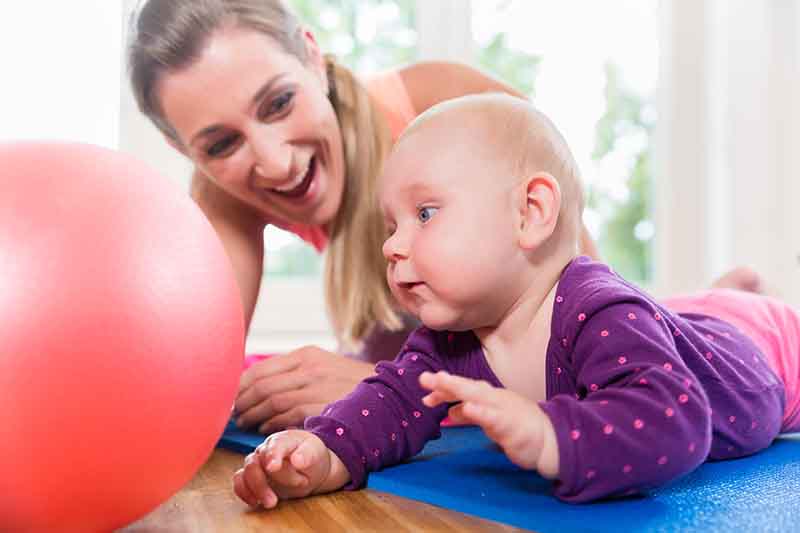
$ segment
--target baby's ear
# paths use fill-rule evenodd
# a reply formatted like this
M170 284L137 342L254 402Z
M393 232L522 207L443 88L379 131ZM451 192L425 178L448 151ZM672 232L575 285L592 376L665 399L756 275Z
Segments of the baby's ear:
M520 212L519 245L526 250L535 250L553 234L558 220L561 204L561 193L559 183L551 174L544 172L538 172L525 180L521 185L521 190L519 206Z

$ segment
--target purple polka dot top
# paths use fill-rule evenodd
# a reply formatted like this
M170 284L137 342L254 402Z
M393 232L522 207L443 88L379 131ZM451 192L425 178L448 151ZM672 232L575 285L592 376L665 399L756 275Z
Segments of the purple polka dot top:
M579 256L564 269L557 288L546 357L547 399L539 404L555 426L559 449L559 477L554 483L554 494L564 501L581 502L642 492L663 485L689 472L708 459L726 459L750 454L768 446L780 430L785 400L784 387L753 342L730 323L705 315L673 313L611 271L606 265ZM446 416L447 406L425 407L420 400L427 392L417 384L420 372L443 370L503 387L489 366L477 338L470 332L437 332L421 326L409 338L395 361L378 363L375 376L365 379L351 394L327 407L320 416L307 418L306 428L318 435L349 469L351 480L345 489L362 487L369 472L403 461L418 453L428 440L440 437L439 422Z

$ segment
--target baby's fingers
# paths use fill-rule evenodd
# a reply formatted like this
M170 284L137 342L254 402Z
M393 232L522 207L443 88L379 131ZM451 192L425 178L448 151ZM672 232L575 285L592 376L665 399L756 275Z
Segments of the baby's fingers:
M259 459L261 463L261 468L274 492L280 497L286 497L289 493L286 489L294 489L304 487L307 483L307 478L293 466L288 457L282 460L278 460L266 454L259 454Z
M275 433L269 437L260 445L256 448L255 453L259 458L264 469L269 472L273 472L282 468L283 463L294 451L297 447L300 441L292 430L288 430Z
M327 459L327 448L324 444L318 437L311 435L302 441L293 452L290 458L292 465L299 470L305 471L317 465L322 461Z
M493 388L487 382L475 380L453 375L443 371L440 371L434 374L429 372L423 372L420 376L419 381L422 386L432 391L426 398L435 393L435 396L430 400L442 402L442 401L451 402L462 400L466 401L469 400L479 402L490 400L490 392Z
M458 399L451 396L451 394L435 390L422 398L422 403L428 407L434 407L442 403L458 401Z
M296 469L287 457L277 469L271 470L266 472L270 484L274 491L282 498L295 497L298 492L296 489L300 489L300 493L308 483L308 477Z
M256 454L249 454L245 460L245 464L242 470L242 482L249 493L256 501L256 505L260 502L264 507L269 508L274 507L278 501L278 497L271 487L266 474L262 467ZM243 498L247 503L251 504L247 499ZM248 494L245 490L242 494Z
M448 415L454 422L464 424L473 424L481 426L490 438L493 438L500 433L504 418L499 410L494 406L476 402L466 401L455 406L449 410Z
M487 404L481 404L473 402L465 402L459 406L461 416L465 421L461 423L470 423L478 425L483 429L487 436L502 447L505 448L509 443L514 434L515 425L514 420L511 416L508 411L496 406Z
M250 507L255 507L259 506L261 502L249 488L244 480L244 468L237 470L233 477L233 486L235 494Z

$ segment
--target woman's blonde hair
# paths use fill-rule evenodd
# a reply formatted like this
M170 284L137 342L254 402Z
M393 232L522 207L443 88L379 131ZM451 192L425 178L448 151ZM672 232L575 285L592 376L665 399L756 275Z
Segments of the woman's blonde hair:
M341 343L354 350L378 323L393 331L403 326L385 279L386 264L381 248L386 232L378 204L376 187L377 177L391 144L391 136L384 119L364 87L349 70L327 54L325 58L330 88L329 97L337 116L342 137L346 170L343 197L336 215L330 226L325 268L326 301L332 323ZM169 138L180 142L177 133L165 118L157 93L157 85L164 75L186 68L199 58L213 33L228 24L254 30L269 36L285 51L304 63L308 60L301 24L281 0L149 0L137 9L132 19L128 49L128 65L131 85L140 110Z

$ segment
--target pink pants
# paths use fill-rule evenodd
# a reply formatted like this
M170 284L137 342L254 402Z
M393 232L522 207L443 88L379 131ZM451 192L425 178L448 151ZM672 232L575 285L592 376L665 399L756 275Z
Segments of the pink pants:
M664 299L662 303L671 310L681 313L699 313L722 319L734 325L751 338L764 354L769 365L785 385L786 404L781 432L800 431L800 316L797 311L779 300L762 295L730 289L711 289L700 293Z

